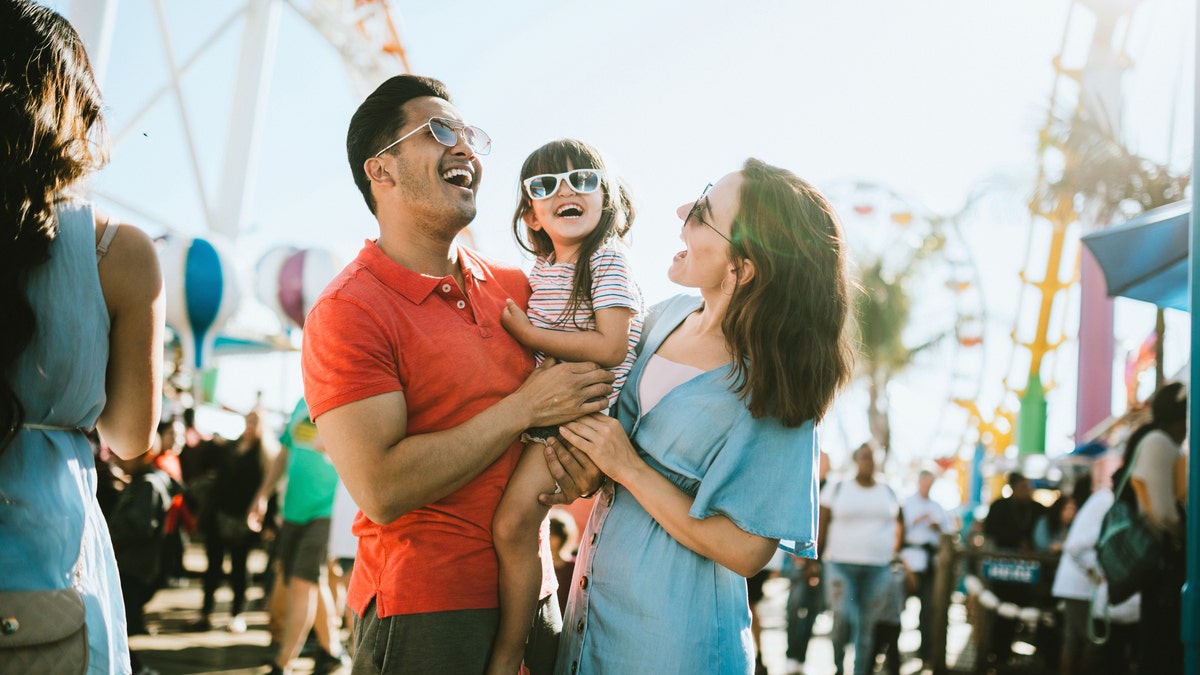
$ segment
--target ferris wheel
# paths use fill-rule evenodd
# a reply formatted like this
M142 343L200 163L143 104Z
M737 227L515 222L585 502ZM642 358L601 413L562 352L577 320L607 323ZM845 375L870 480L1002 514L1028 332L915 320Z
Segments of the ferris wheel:
M252 195L272 196L254 188L262 132L269 124L267 105L280 32L310 29L304 45L328 43L357 95L364 96L390 76L410 71L387 0L212 0L206 3L178 3L163 0L63 0L72 3L67 15L86 43L99 85L114 101L107 117L116 174L121 180L93 184L91 196L116 212L135 216L139 225L159 226L166 234L159 245L168 309L168 372L182 389L203 389L203 374L215 368L213 356L223 344L225 354L283 353L296 349L288 333L336 270L328 251L317 248L287 250L286 260L274 254L275 267L258 265L255 271L260 302L280 318L280 331L264 328L224 330L243 305L239 269L249 251L244 245ZM121 78L106 77L111 57L121 64ZM172 198L162 199L163 186L169 184Z
M978 269L960 232L957 215L941 216L882 184L854 179L829 185L825 191L841 218L856 279L871 267L885 280L902 279L910 303L909 316L902 333L903 344L912 351L911 361L887 384L891 413L891 446L910 459L932 459L955 455L964 444L969 428L969 417L961 402L975 400L980 391L984 369L986 316ZM839 436L847 448L867 439L869 398L860 379L839 399L825 434Z
M203 229L235 240L244 226L249 208L248 189L257 168L258 150L282 11L286 8L305 20L339 54L354 89L363 97L390 75L410 71L388 0L245 0L226 4L214 3L202 10L209 14L226 13L208 26L188 26L189 32L204 32L185 41L172 17L180 8L166 0L143 0L135 9L152 16L167 74L166 81L139 101L135 112L121 120L120 127L110 129L114 155L121 153L121 144L135 137L144 116L171 99L191 179L199 200ZM195 65L221 51L229 51L232 33L241 28L241 39L233 73L229 73L230 90L201 97L210 108L213 100L229 100L231 108L216 191L206 184L206 173L201 167L201 149L212 152L198 131L203 117L195 97L185 95L184 82ZM119 0L73 0L69 17L88 46L97 76L103 85L117 22L124 13L118 11ZM164 222L164 217L140 208L136 198L101 192L95 195L147 221L161 223L168 231L180 229L178 223ZM154 36L139 35L149 48Z

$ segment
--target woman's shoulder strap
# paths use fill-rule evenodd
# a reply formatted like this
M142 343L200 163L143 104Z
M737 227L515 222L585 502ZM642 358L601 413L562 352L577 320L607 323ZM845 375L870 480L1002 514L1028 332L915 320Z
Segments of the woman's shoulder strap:
M119 226L113 224L111 218L105 222L103 232L101 238L96 247L96 257L97 263L105 256L111 243L117 232Z

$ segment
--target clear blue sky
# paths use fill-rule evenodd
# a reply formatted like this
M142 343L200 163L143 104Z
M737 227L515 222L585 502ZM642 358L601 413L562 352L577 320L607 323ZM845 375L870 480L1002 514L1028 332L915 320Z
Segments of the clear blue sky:
M413 70L447 82L463 115L493 136L496 150L485 161L479 216L472 228L478 245L493 256L525 264L509 233L519 165L529 151L553 137L576 136L605 149L633 186L640 214L633 233L633 263L648 301L678 292L664 277L668 261L679 246L675 207L752 155L832 189L851 178L879 182L943 215L959 210L970 193L990 185L994 196L964 223L964 245L979 267L989 320L981 392L985 409L995 405L1008 355L1030 225L1023 205L1034 184L1037 132L1043 122L1053 77L1051 59L1062 44L1069 3L1059 0L1017 0L1001 3L955 0L833 2L773 0L670 2L616 0L604 2L391 3ZM252 265L267 248L284 243L329 248L348 260L376 229L349 176L344 154L344 129L361 96L352 90L339 57L315 31L284 4L249 223L237 247L247 303L239 322L270 330L275 320L252 299ZM1126 82L1130 141L1144 153L1186 165L1190 158L1167 145L1190 149L1192 5L1181 0L1147 0L1135 16L1127 46L1135 61ZM168 227L199 235L204 225L173 99L166 98L114 148L114 160L96 184L151 217L123 214L155 234ZM150 0L121 0L105 91L113 133L125 128L148 95L164 84L167 73ZM240 43L238 27L197 63L184 85L206 187L215 196ZM929 457L922 428L944 413L946 391L937 378L917 373L895 386L897 444L904 456ZM204 3L166 2L177 60L241 4L215 0ZM1074 349L1066 348L1056 369L1062 388L1051 393L1050 448L1063 450L1074 423ZM856 409L827 425L834 459L867 434ZM267 368L262 386L285 407L300 385L291 361ZM1121 305L1119 349L1144 338L1148 308ZM245 406L253 388L223 373L222 393L234 406ZM70 0L50 2L70 16ZM1068 45L1080 59L1086 45ZM859 405L852 391L843 407Z

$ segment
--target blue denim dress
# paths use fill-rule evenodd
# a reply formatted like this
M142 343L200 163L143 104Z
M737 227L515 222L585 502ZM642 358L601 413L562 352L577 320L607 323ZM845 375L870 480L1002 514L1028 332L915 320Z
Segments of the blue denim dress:
M583 536L565 614L556 673L665 673L752 674L755 659L745 578L688 549L668 534L623 486L609 484L598 498ZM727 366L703 373L673 389L645 416L640 410L639 384L647 360L684 319L701 306L699 298L678 295L654 308L638 357L616 406L616 414L643 459L695 500L689 514L698 519L723 514L748 533L781 540L782 549L809 557L815 556L818 487L816 434L812 422L788 429L772 418L753 419L743 402L730 389Z
M13 443L0 456L0 590L38 590L78 587L84 599L90 652L89 673L130 673L125 616L116 564L107 526L96 499L97 477L91 445L81 430L93 428L106 402L105 377L109 351L109 317L99 284L92 208L86 204L68 203L57 205L58 233L48 261L32 271L26 289L37 318L36 334L16 364L13 383L25 409L27 428L19 430Z

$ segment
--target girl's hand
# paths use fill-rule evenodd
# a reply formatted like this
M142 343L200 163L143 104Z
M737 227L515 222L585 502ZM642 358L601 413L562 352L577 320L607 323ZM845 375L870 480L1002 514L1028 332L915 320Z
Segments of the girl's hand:
M560 434L564 440L587 455L603 473L619 483L627 471L642 463L619 421L606 415L596 413L585 416L560 426Z
M519 341L524 342L522 336L533 327L525 312L521 310L517 304L512 300L508 299L505 307L502 311L500 319L503 327Z

